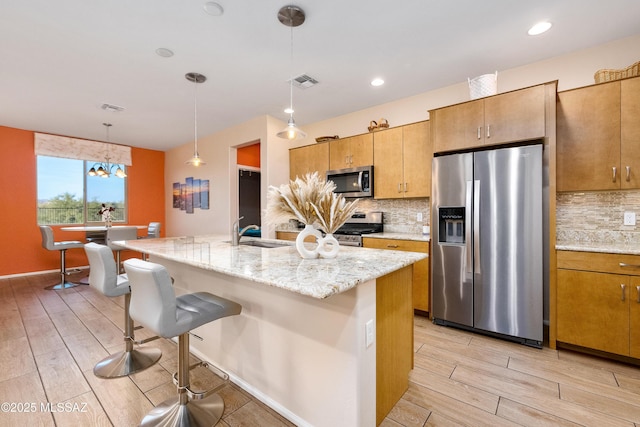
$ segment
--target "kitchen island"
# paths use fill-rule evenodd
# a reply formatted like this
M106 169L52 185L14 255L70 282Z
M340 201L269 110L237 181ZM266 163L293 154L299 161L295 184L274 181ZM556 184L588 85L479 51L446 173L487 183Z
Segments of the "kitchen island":
M270 242L274 248L247 245L231 246L228 236L211 236L153 239L120 242L126 248L147 254L150 260L164 265L175 280L176 293L207 291L235 301L243 306L242 314L205 325L192 332L203 340L191 339L192 352L226 371L234 382L299 426L373 426L379 424L408 387L408 373L413 365L412 263L425 258L426 254L348 247L342 247L335 259L302 259L290 242L243 238L241 243Z

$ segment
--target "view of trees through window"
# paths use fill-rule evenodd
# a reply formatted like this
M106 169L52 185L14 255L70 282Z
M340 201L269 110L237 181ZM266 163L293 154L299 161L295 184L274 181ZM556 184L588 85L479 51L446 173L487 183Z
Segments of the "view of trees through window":
M126 210L126 179L118 178L113 174L108 178L102 178L98 176L89 176L85 173L95 164L93 162L44 156L37 156L37 208L39 225L62 224L81 224L102 221L102 217L98 214L103 204L113 207L112 218L113 222L124 222ZM119 167L115 164L113 171ZM119 166L124 169L124 165Z

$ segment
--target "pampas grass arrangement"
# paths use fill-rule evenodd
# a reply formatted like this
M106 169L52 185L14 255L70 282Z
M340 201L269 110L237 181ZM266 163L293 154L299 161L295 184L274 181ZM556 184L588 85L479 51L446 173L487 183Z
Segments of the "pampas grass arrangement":
M280 223L295 219L307 225L314 225L321 229L328 234L332 234L348 220L355 211L358 199L347 202L342 195L334 193L335 185L332 181L327 182L319 177L317 172L313 172L284 184L279 187L269 186L266 216L271 223Z

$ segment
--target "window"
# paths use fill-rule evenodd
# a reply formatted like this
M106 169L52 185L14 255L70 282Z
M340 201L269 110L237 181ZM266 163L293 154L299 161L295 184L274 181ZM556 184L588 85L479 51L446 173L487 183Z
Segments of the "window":
M126 222L126 179L118 178L113 175L109 178L103 178L96 176L89 176L85 173L93 166L95 162L38 155L37 160L37 217L39 225L62 224L81 224L95 222L101 222L102 218L97 214L103 203L107 206L112 206L115 210L112 214L113 222ZM114 171L119 166L125 171L125 165L114 165Z

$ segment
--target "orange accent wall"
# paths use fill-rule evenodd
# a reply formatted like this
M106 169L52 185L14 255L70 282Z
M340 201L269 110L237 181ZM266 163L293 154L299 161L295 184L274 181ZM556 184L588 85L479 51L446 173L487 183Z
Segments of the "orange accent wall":
M34 132L0 126L0 146L3 150L3 154L0 158L0 226L0 276L59 269L59 258L58 251L48 251L42 247L40 233L37 222L37 202L36 157L34 153ZM164 191L164 152L136 148L132 148L132 166L127 168L128 180L128 223L134 225L145 225L153 221L162 222L163 226L160 234L164 235L165 218ZM67 268L89 265L84 252L79 249L67 250ZM55 240L77 240L84 241L84 232L64 232L57 227L53 227ZM134 252L123 253L123 258L140 255ZM138 235L145 235L147 230L140 230Z
M260 168L260 143L255 144L243 147L237 149L237 164L239 165L250 166Z

